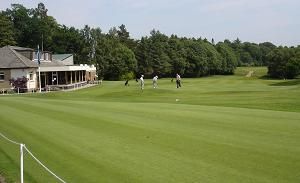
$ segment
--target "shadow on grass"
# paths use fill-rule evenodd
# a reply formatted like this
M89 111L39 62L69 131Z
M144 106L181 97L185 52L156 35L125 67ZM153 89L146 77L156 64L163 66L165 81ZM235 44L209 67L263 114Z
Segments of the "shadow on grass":
M300 79L296 79L294 80L284 81L282 82L270 84L270 86L288 86L299 85L300 83Z
M274 80L274 78L272 78L267 75L263 75L263 76L258 77L258 79L267 80Z
M278 81L278 82L270 84L268 85L273 86L290 86L299 85L300 83L300 78L298 77L294 79L285 80L281 79L272 78L267 75L265 75L260 77L257 79L266 80L271 80L275 81L274 80Z

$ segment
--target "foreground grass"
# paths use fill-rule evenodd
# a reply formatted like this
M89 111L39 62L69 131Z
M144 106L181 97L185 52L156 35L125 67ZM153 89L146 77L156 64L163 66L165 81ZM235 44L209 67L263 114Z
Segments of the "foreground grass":
M265 72L261 71L253 78L245 78L243 73L249 68L238 69L236 76L220 76L197 79L183 79L183 88L175 90L175 83L171 83L169 79L159 80L159 89L155 90L151 88L149 79L144 92L140 91L136 83L131 81L131 87L123 88L123 82L106 82L101 86L73 92L38 95L0 97L0 126L1 132L18 141L23 142L44 162L60 176L68 182L300 182L300 133L300 107L299 84L296 80L288 81L263 80L258 78ZM17 180L19 163L18 148L0 139L0 172L13 181ZM25 165L25 177L28 182L57 182L53 178L36 165L33 160L26 156Z

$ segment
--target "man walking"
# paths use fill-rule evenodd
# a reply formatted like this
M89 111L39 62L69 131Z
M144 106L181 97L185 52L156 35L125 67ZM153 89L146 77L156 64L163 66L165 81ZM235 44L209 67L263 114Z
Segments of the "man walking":
M176 77L176 84L177 88L180 88L181 86L181 78L179 74L177 72Z
M153 88L157 88L157 84L158 76L154 76L153 79Z
M144 75L141 75L140 80L140 84L142 92L144 88L144 77L143 79Z

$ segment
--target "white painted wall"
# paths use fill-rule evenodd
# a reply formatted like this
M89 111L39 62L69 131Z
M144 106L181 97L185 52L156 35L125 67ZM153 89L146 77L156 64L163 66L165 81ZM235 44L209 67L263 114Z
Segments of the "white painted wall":
M28 80L27 84L27 88L30 89L35 89L37 85L37 69L33 68L30 68L26 69L12 69L11 72L11 78L14 78L15 79L23 77L23 76L29 79L30 79L29 73L32 72L33 72L33 80Z

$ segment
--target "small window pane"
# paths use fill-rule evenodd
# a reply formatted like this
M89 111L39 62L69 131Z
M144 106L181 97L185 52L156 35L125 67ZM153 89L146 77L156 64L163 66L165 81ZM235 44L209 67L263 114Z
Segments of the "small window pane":
M49 60L49 56L48 53L45 53L45 60Z
M32 82L33 78L33 72L30 72L29 74L29 78Z
M0 72L0 80L4 80L5 79L4 74L4 72Z

